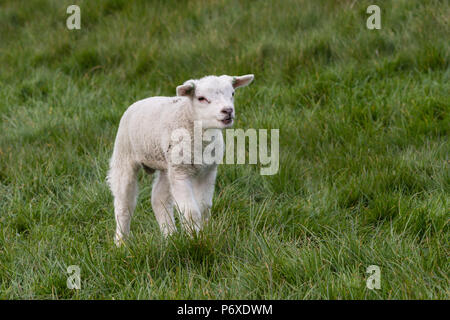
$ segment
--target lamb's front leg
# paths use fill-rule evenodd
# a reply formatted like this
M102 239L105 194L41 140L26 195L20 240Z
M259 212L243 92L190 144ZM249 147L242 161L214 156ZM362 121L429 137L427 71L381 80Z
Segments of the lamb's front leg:
M194 195L192 182L192 178L185 174L171 172L169 175L170 187L173 199L174 199L176 208L181 212L184 217L183 222L183 226L188 232L193 233L193 231L198 232L202 227L202 222L201 213L197 202Z
M173 233L176 229L174 217L173 212L173 202L172 197L170 193L170 188L169 181L167 176L167 172L161 171L157 171L154 182L152 190L152 207L161 230L161 231L165 237Z
M212 203L217 172L217 166L215 166L210 168L210 169L195 177L193 181L194 195L196 199L200 209L203 219L206 223L209 220Z

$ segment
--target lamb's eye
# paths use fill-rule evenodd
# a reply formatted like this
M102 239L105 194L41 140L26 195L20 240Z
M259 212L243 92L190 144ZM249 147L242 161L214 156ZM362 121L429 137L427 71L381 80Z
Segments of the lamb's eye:
M232 92L232 93L233 98L235 93L233 92Z
M206 101L208 100L204 97L199 97L198 100L202 102Z

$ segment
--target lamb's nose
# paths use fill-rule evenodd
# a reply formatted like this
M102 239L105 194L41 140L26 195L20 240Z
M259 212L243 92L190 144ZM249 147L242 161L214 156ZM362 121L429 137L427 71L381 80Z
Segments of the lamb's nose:
M225 108L221 110L223 111L220 111L225 114L231 115L233 111L233 108L227 107L229 108Z

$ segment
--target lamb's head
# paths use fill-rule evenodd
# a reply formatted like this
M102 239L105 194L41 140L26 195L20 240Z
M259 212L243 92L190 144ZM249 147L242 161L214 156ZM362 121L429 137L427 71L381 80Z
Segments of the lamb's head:
M249 84L254 80L254 75L250 74L248 75L238 76L234 77L226 75L218 76L209 76L196 80L187 80L184 84L177 87L177 96L185 96L191 99L193 110L193 117L194 121L201 121L203 129L214 128L221 128L232 127L235 115L234 106L234 93L235 89Z

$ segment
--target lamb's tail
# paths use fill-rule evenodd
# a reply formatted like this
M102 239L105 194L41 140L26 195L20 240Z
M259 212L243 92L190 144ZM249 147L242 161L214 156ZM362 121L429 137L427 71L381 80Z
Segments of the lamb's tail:
M133 162L131 159L132 155L130 143L127 133L127 129L124 123L124 117L122 117L114 144L114 148L112 156L109 162L109 169L107 175L106 180L111 190L114 195L115 188L119 182L115 180L117 180L120 176L122 172L134 167Z

